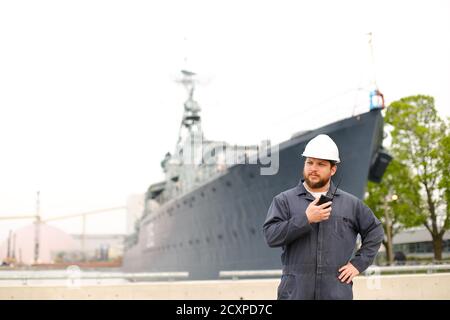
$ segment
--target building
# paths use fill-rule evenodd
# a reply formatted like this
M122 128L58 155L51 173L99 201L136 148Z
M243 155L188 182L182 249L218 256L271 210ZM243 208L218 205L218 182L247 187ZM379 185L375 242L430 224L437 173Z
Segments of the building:
M434 256L432 240L431 235L427 229L423 227L419 228L413 228L405 230L394 236L393 241L393 252L402 252L409 258L431 258ZM443 258L450 258L450 233L448 230L444 235L444 240L443 244L442 253Z
M0 259L4 262L9 261L14 263L30 265L34 263L35 255L35 241L36 227L34 223L10 233L10 235L0 246ZM58 252L63 250L68 251L76 250L76 244L74 240L70 235L55 227L42 223L39 226L39 238L38 263L53 263L55 254Z
M74 252L79 252L83 254L86 260L95 261L101 261L114 260L122 257L123 253L123 246L125 235L123 234L88 234L84 235L78 234L74 234L72 237L75 243L76 249Z

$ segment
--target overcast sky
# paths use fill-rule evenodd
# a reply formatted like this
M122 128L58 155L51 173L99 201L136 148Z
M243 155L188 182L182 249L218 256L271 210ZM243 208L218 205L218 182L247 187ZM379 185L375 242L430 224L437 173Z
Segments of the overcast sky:
M202 80L196 91L196 99L202 107L203 130L207 138L242 144L259 144L263 138L278 142L290 137L293 133L320 125L367 108L367 89L374 78L388 103L408 95L425 94L434 96L441 116L450 116L450 1L445 1L210 1L15 1L0 1L0 216L33 214L35 210L35 192L40 189L42 216L49 217L123 205L130 193L143 193L150 184L163 178L159 163L167 151L174 151L186 93L175 81L183 67L197 72ZM125 232L124 213L105 213L88 219L88 233ZM31 221L0 221L0 240L5 238L7 230L27 224ZM81 221L74 219L56 225L73 234L81 230ZM367 32L372 32L375 64L371 63Z

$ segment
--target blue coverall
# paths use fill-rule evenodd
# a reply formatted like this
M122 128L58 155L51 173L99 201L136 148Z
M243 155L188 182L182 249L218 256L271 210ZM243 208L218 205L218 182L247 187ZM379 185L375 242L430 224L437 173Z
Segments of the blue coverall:
M358 198L338 188L332 203L332 210L328 220L310 224L306 215L306 209L315 198L305 189L302 179L296 187L283 192L275 196L268 211L267 217L263 226L264 235L267 243L270 247L282 247L282 265L283 273L278 289L278 299L353 299L352 284L342 283L338 278L339 274L338 269L350 262L361 273L371 265L378 251L384 236L384 232L381 223L367 206ZM361 236L361 247L355 253L358 232ZM328 194L336 189L332 181Z

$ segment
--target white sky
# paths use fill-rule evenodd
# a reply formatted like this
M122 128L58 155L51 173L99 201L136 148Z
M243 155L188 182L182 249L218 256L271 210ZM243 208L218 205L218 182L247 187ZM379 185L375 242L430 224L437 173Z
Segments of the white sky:
M203 129L207 138L242 144L258 144L268 138L275 142L287 139L294 133L352 113L353 106L367 93L357 93L356 88L367 85L375 68L377 83L388 103L406 95L425 94L434 96L440 115L450 117L450 1L279 1L24 1L0 1L0 216L31 214L35 212L35 192L40 189L42 216L48 217L124 205L129 194L144 192L150 184L162 178L160 163L165 153L174 150L186 92L173 81L183 67L199 73L204 84L197 88L196 98L202 108ZM90 218L87 227L89 233L125 232L124 213L109 213ZM8 231L31 221L0 221L0 240L5 238ZM80 220L72 219L55 225L75 233L81 230ZM366 32L373 32L375 67L371 67Z

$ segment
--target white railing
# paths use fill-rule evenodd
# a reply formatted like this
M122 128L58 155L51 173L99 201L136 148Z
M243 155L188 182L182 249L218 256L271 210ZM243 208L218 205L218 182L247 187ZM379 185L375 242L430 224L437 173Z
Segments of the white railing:
M148 272L134 273L112 272L84 272L77 268L69 268L66 270L57 270L45 271L41 270L37 271L25 270L0 271L0 281L21 281L25 286L31 280L97 280L97 283L101 283L102 280L110 280L115 279L131 281L141 281L164 280L172 281L173 280L181 280L189 278L189 272Z
M281 269L276 269L274 270L250 270L244 271L246 270L240 271L221 271L219 274L219 278L231 278L235 279L253 277L279 277L283 274Z
M36 271L28 270L4 270L0 271L0 281L20 281L25 285L31 280L95 280L100 283L104 280L108 280L117 279L131 282L138 281L148 281L165 280L169 281L178 280L184 280L189 278L189 272L143 272L135 273L113 272L89 272L83 271L77 267L70 267L65 270L51 270L47 271L43 270ZM450 264L431 264L427 265L379 266L370 266L362 275L382 274L415 273L431 273L441 271L450 271ZM219 279L265 278L279 278L282 274L282 269L275 269L273 270L241 270L221 271L219 274Z
M436 271L450 271L450 264L431 264L427 265L413 265L391 266L371 266L363 273L368 274L373 274L374 272L387 273L394 273L413 272L413 273L417 272L421 272L425 271L427 273L432 273Z
M368 275L388 273L403 273L408 272L412 273L421 272L431 273L439 271L450 271L450 264L442 264L438 265L434 264L428 265L415 265L393 266L370 266L362 275ZM243 270L225 271L221 271L218 278L228 278L237 279L241 278L274 277L279 277L283 274L281 269L277 269L273 270Z

